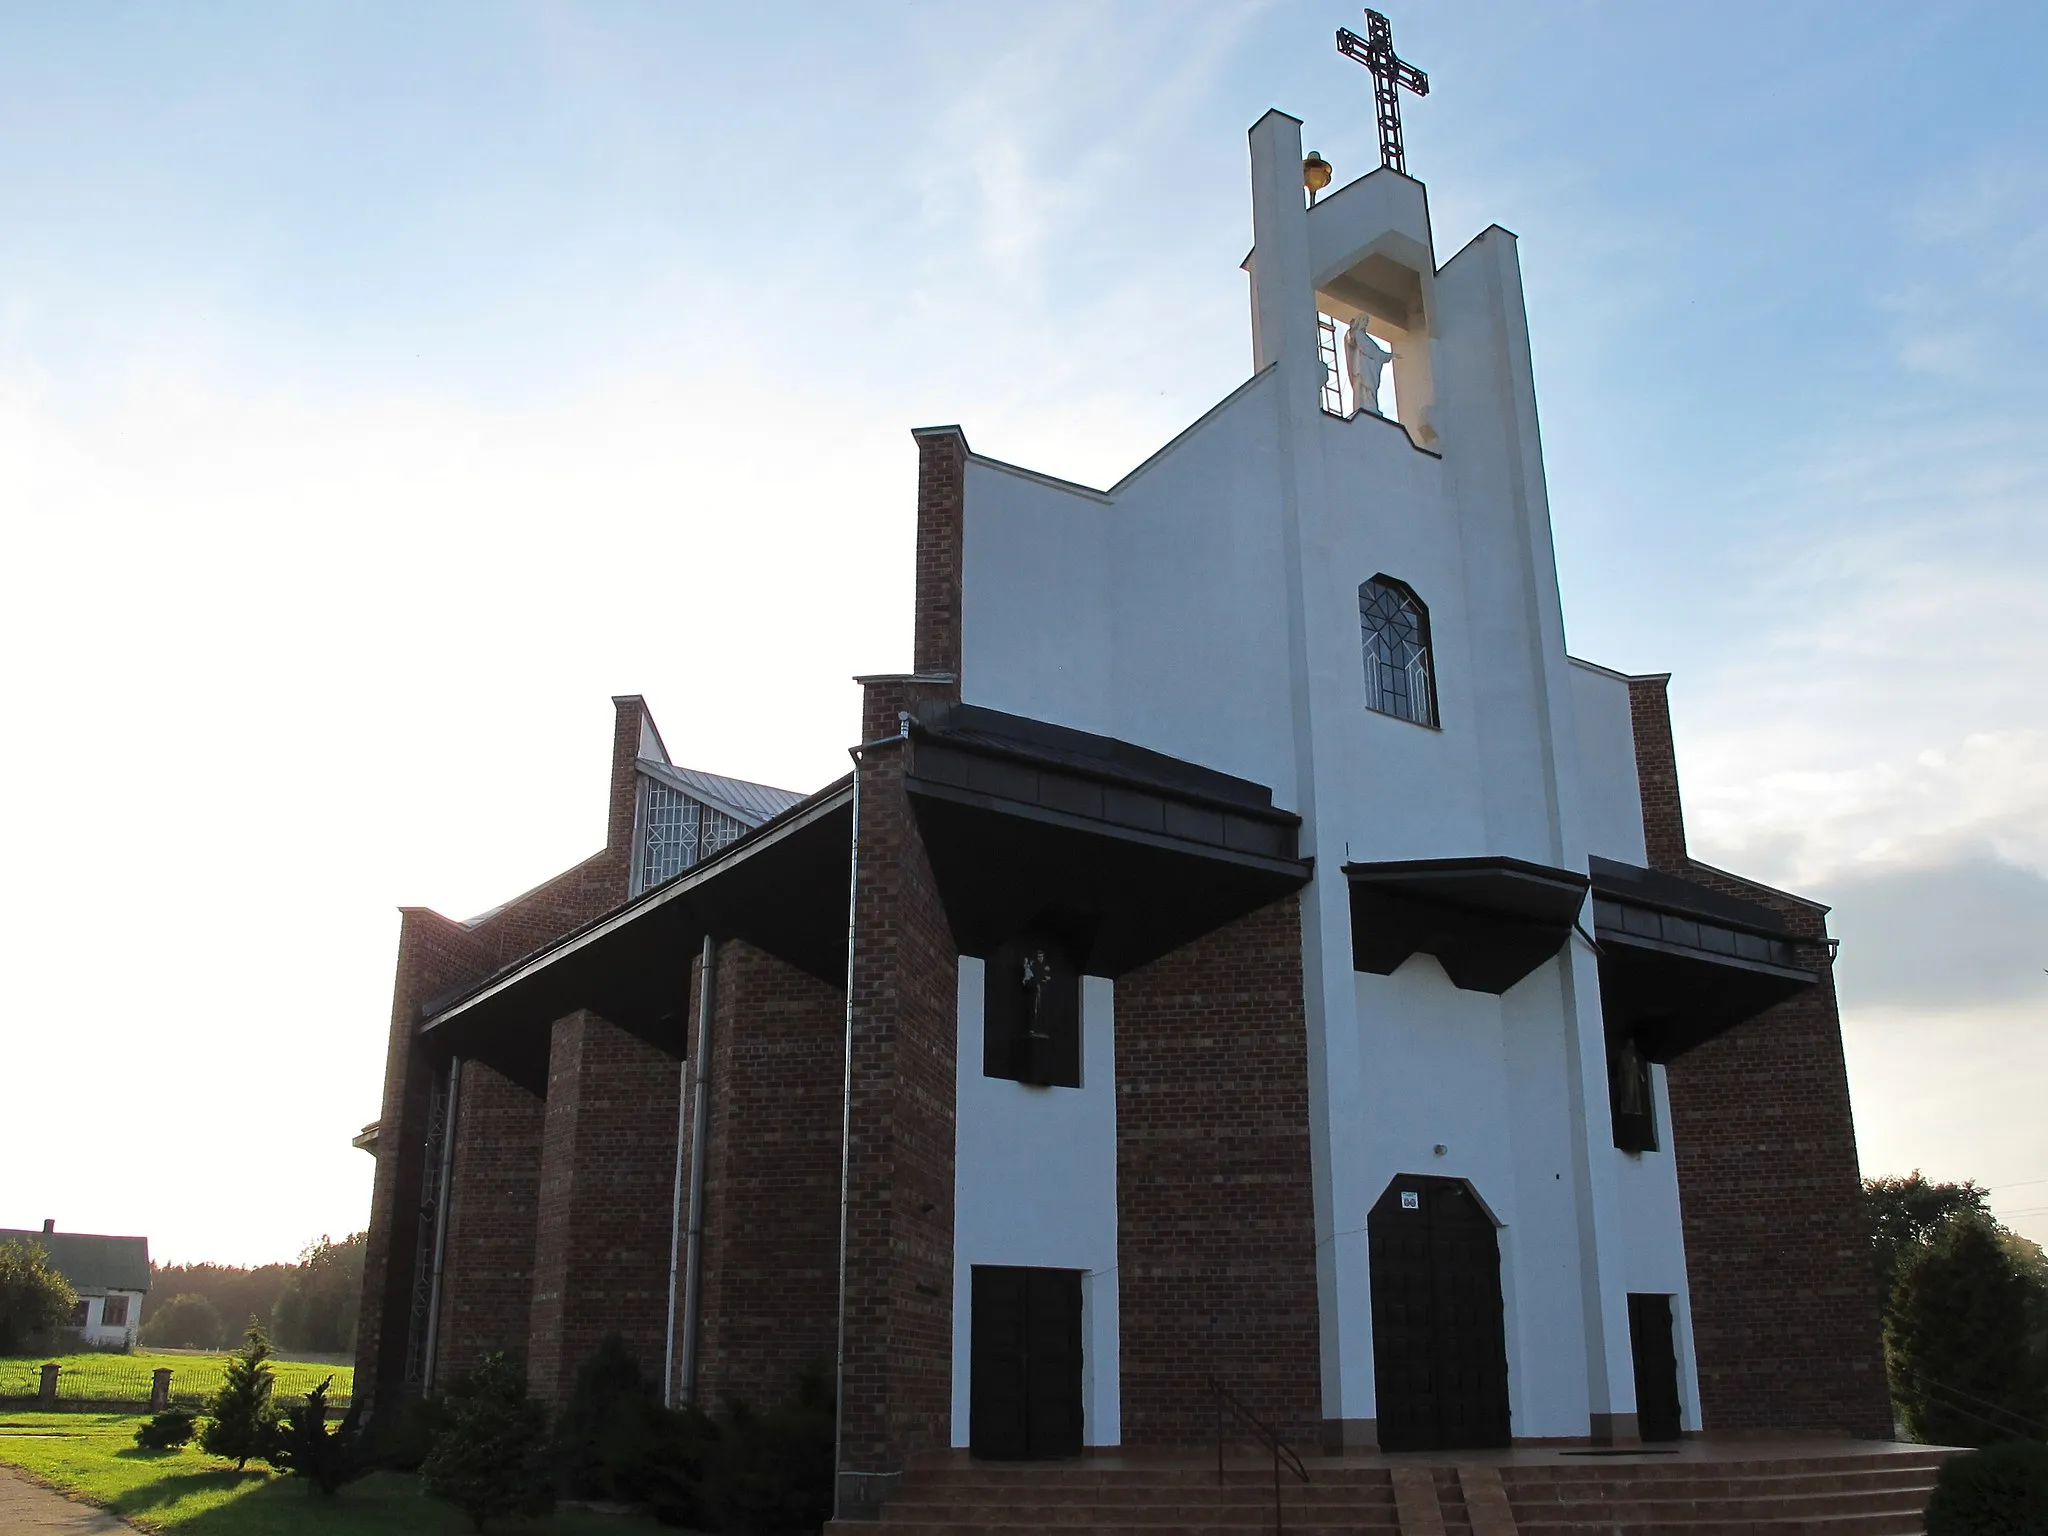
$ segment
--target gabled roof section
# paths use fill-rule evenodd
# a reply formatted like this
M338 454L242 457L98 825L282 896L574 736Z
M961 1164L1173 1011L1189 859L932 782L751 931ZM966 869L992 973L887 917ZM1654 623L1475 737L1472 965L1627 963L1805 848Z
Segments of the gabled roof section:
M778 788L673 765L642 756L635 765L641 773L713 807L749 827L757 827L801 802L805 796Z
M144 1292L150 1290L151 1276L147 1237L0 1229L0 1244L21 1239L38 1244L48 1253L50 1264L77 1289L85 1291L121 1291Z

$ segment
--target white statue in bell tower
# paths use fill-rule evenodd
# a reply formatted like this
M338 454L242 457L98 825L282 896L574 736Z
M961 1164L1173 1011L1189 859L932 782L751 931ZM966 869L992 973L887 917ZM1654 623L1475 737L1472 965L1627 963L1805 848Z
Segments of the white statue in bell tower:
M1366 331L1365 317L1359 316L1347 326L1344 349L1355 409L1381 414L1378 402L1382 375L1394 354Z

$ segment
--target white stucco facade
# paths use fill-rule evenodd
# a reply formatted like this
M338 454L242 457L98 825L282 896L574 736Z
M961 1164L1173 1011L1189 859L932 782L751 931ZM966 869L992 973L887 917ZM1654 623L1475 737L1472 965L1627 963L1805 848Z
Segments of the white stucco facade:
M952 1444L969 1444L971 1279L975 1264L1082 1271L1083 1444L1102 1447L1120 1444L1113 983L1097 976L1081 980L1082 1080L1079 1087L1038 1086L983 1074L983 960L963 956L959 963L959 1027L953 1325L954 1333Z
M1435 958L1420 953L1387 977L1354 970L1346 863L1496 855L1584 874L1590 856L1645 861L1626 677L1566 656L1515 237L1491 227L1438 267L1422 185L1384 170L1304 206L1300 124L1276 111L1253 127L1252 378L1202 419L1106 493L975 457L965 467L961 691L965 702L1124 740L1272 787L1278 805L1303 817L1301 849L1317 870L1302 899L1324 1414L1347 1439L1369 1440L1375 1408L1367 1211L1399 1173L1462 1177L1498 1221L1514 1436L1580 1438L1635 1408L1627 1303L1630 1291L1673 1296L1683 1428L1700 1427L1668 1103L1656 1068L1660 1150L1632 1155L1613 1146L1596 956L1580 936L1500 996L1454 988ZM961 962L954 1441L966 1443L967 1278L975 1262L1048 1265L1088 1270L1088 1443L1115 1444L1115 1128L1110 984L1088 982L1083 1088L1037 1089L981 1076L979 961ZM1359 585L1381 573L1405 583L1427 604L1439 719L1434 729L1366 708ZM1345 320L1366 313L1393 343L1401 421L1324 412L1317 312Z

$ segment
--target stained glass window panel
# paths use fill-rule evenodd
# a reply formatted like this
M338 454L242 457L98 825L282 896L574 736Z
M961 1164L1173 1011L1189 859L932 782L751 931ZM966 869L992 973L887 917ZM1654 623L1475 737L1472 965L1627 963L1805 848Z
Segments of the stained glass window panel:
M1426 611L1408 588L1388 580L1376 578L1360 585L1360 605L1367 701L1369 709L1430 726L1437 724Z

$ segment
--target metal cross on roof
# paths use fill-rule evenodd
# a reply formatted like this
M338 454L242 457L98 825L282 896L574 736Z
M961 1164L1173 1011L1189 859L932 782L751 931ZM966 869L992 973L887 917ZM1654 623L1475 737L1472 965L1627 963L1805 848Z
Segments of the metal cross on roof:
M1366 9L1367 35L1363 37L1341 27L1335 35L1339 52L1368 68L1374 77L1376 106L1383 166L1406 175L1405 152L1400 121L1398 92L1403 86L1419 96L1428 94L1428 76L1399 58L1393 48L1389 19L1377 11Z

